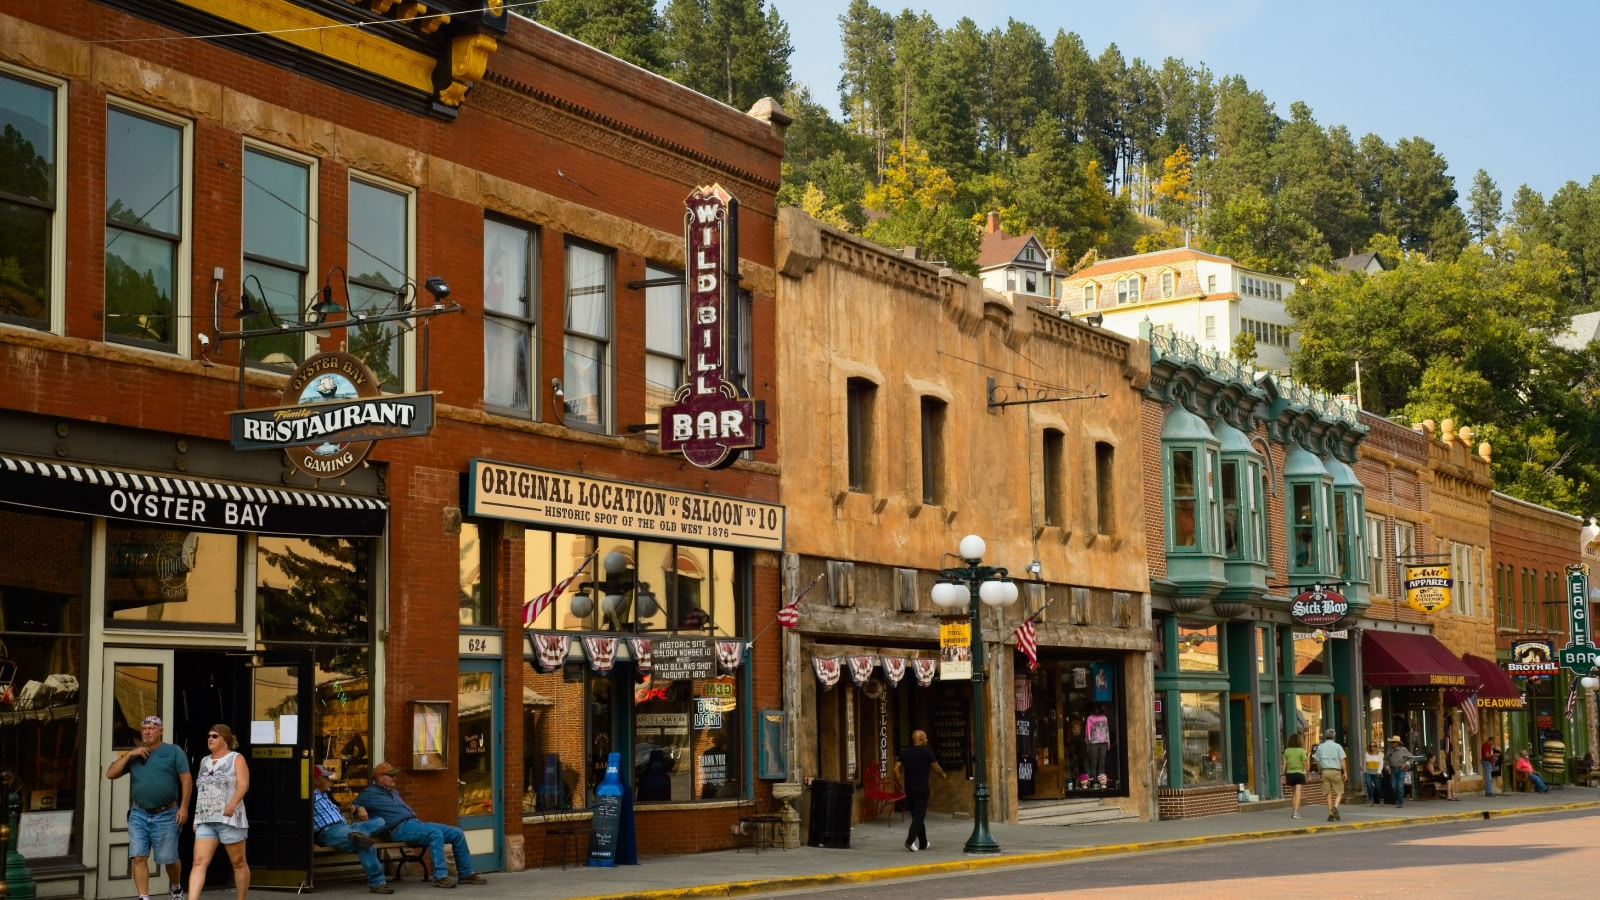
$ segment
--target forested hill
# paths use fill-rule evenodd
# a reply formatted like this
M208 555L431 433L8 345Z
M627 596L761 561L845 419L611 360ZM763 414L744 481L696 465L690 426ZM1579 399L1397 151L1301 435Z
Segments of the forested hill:
M762 96L779 97L792 117L780 200L892 247L912 245L960 270L973 271L984 212L998 210L1007 233L1036 232L1062 268L1072 268L1092 250L1103 258L1191 243L1257 269L1304 278L1289 307L1299 326L1295 375L1325 390L1353 393L1358 359L1366 408L1401 421L1452 418L1493 442L1497 489L1581 515L1600 506L1600 389L1594 353L1557 344L1573 314L1600 307L1600 178L1569 183L1547 201L1524 184L1506 201L1489 174L1477 171L1463 199L1443 157L1425 137L1354 136L1344 125L1322 125L1303 102L1280 107L1238 75L1215 76L1201 61L1128 59L1115 43L1094 53L1071 31L1048 38L1024 21L985 31L968 18L946 26L908 9L894 13L854 0L839 21L843 55L837 103L790 84L788 27L763 0L547 0L534 9L538 21L744 110ZM1378 251L1390 270L1372 277L1327 275L1330 261L1366 249Z

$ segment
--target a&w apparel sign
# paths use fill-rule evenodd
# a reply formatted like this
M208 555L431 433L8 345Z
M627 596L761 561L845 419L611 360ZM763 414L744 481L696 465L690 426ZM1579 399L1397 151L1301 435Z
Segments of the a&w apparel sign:
M676 390L674 402L661 410L660 445L666 451L682 452L687 461L703 468L720 469L733 465L740 450L761 448L758 426L760 404L741 396L740 389L729 381L727 353L730 291L738 288L738 201L719 185L697 187L686 199L685 229L687 301L687 353L689 382Z
M359 358L345 352L325 352L309 358L291 374L279 407L231 412L232 446L237 450L285 449L293 466L315 480L338 478L357 468L365 459L376 439L422 436L430 433L434 418L434 393L384 395L373 374Z
M1453 583L1450 565L1405 566L1405 589L1408 606L1427 614L1432 614L1450 605Z

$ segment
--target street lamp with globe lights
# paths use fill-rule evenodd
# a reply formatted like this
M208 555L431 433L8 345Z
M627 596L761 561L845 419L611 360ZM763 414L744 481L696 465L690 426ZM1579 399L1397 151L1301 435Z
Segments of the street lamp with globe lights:
M980 565L987 548L982 538L976 535L968 535L960 541L959 556L967 565L942 569L931 593L932 602L946 613L953 613L966 603L970 620L973 701L972 714L976 776L974 788L974 829L964 847L964 852L970 854L996 854L1001 848L989 832L986 744L986 721L984 696L985 654L981 631L980 603L997 609L1014 603L1019 595L1017 585L1008 579L1006 568Z

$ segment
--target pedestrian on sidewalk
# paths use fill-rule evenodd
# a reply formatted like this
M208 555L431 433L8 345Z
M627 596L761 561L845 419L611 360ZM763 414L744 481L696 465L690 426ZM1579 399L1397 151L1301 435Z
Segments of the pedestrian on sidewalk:
M1396 808L1404 808L1405 775L1412 767L1412 756L1410 750L1404 745L1400 736L1396 735L1389 738L1390 746L1386 759L1387 766L1396 798Z
M1323 735L1324 740L1314 748L1312 755L1321 773L1328 813L1328 822L1341 819L1339 808L1347 778L1347 755L1343 747L1335 739L1335 729L1327 728Z
M139 900L149 900L150 860L166 870L171 900L185 900L179 852L179 833L187 818L193 784L184 750L163 740L164 726L160 716L150 714L141 721L140 744L110 763L106 777L113 780L128 774L130 781L127 821L129 867Z
M923 730L915 730L912 734L912 744L900 750L895 763L895 776L901 783L906 794L911 818L905 845L908 851L915 852L930 849L924 824L930 796L930 772L937 772L942 779L947 777L928 744L928 736Z
M1495 750L1492 739L1484 739L1481 750L1481 759L1484 776L1484 789L1486 798L1495 795L1495 780L1498 770Z
M1384 761L1380 746L1376 741L1369 743L1364 755L1364 778L1369 807L1380 805L1383 801L1382 775Z
M1283 767L1285 783L1291 790L1292 818L1299 819L1303 788L1307 781L1307 775L1309 755L1302 745L1302 738L1298 732L1289 736L1283 756Z

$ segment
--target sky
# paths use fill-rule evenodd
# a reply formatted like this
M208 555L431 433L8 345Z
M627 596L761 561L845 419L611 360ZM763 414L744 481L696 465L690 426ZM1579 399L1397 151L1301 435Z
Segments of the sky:
M1141 58L1156 68L1169 55L1209 68L1215 76L1240 75L1287 119L1291 103L1303 100L1323 127L1344 124L1355 139L1373 132L1392 145L1403 137L1424 137L1445 157L1463 203L1480 167L1494 179L1508 207L1518 185L1527 184L1547 199L1569 180L1585 184L1600 172L1600 113L1594 101L1591 71L1600 54L1600 2L1497 3L1400 0L1310 4L1302 0L1211 0L1202 4L1157 0L1117 0L1110 2L983 0L931 0L898 4L877 0L876 7L896 15L904 8L928 12L943 29L970 15L983 31L1005 27L1011 17L1035 26L1049 45L1058 29L1078 32L1093 57L1115 42L1126 59ZM841 52L838 21L850 0L769 0L789 27L793 46L792 73L837 119Z

